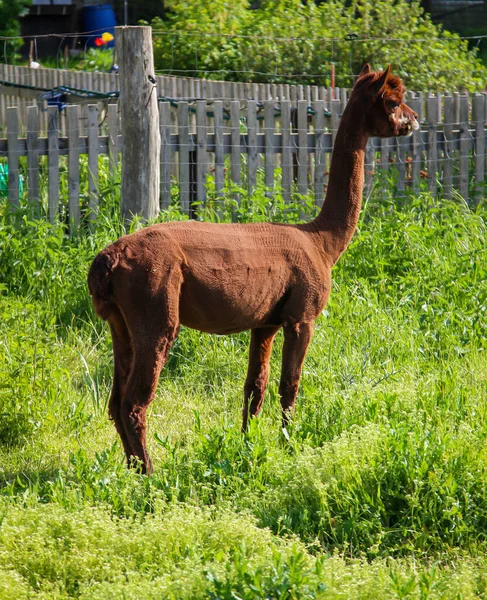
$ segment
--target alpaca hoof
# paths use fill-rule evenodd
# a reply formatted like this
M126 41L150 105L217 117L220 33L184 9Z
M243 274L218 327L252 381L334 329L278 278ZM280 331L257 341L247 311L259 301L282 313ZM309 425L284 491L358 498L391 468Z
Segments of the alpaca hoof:
M290 441L290 437L289 432L288 433L286 426L282 427L282 433L285 440L289 442Z

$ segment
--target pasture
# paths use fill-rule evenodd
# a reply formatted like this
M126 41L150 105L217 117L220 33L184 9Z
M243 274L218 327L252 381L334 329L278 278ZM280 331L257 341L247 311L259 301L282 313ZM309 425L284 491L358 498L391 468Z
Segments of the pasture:
M103 207L94 227L67 237L62 225L34 219L25 207L13 217L1 201L0 230L0 599L21 598L242 598L475 598L487 592L487 229L485 200L472 211L459 196L450 201L421 192L396 202L393 192L375 191L365 204L355 239L334 270L333 296L319 320L305 363L289 443L281 439L278 387L281 337L273 350L269 386L261 415L244 437L240 431L249 334L215 337L184 328L175 344L150 410L148 444L156 472L150 478L126 469L121 445L106 410L112 375L111 343L107 326L94 316L86 286L87 269L97 251L123 233L118 213L118 187L107 179L102 186ZM280 198L270 201L260 186L252 198L243 197L237 219L294 221L314 215L312 203L286 205ZM215 219L232 213L229 193L223 210L202 209L202 218ZM173 205L160 219L184 218Z

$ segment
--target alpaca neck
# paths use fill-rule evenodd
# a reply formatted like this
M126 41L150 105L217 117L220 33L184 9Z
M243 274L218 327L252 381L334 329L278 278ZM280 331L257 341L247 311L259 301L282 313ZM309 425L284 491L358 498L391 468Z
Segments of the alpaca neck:
M332 155L327 193L320 213L314 222L324 239L325 251L335 263L348 246L356 228L362 203L362 193L364 181L364 160L366 144L369 136L365 131L356 125L362 121L360 114L356 120L350 103L343 115L337 132Z

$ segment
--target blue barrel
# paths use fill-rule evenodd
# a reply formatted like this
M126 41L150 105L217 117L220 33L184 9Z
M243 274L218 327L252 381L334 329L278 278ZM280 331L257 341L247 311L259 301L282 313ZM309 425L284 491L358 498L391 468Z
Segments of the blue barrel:
M115 35L114 27L117 25L113 6L109 4L86 6L82 9L82 24L83 32L93 32L92 35L87 36L87 47L96 47L95 39L100 38L103 33L107 32ZM114 46L114 39L101 47L104 48L110 48Z

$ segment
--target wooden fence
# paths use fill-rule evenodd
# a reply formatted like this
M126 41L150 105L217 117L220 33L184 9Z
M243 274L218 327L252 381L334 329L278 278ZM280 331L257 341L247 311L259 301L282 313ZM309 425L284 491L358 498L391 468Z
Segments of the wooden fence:
M0 132L6 120L6 111L8 107L15 106L19 107L19 121L21 128L27 121L27 106L37 104L39 108L40 126L42 131L47 131L46 100L40 97L46 90L65 89L65 102L84 105L97 101L79 92L84 89L108 96L98 101L100 115L110 102L117 102L117 97L108 95L119 90L118 77L117 73L104 73L86 72L58 69L24 67L5 64L0 64ZM342 88L326 88L322 86L247 83L219 81L165 75L156 77L156 82L158 97L163 99L195 101L199 99L214 100L223 100L225 109L229 109L229 101L234 100L245 101L250 99L261 103L270 99L279 100L283 99L290 100L295 107L298 100L306 100L310 105L312 101L323 100L328 103L332 99L341 99L343 109L347 99L347 90ZM65 134L65 122L61 118L60 123L61 132Z
M177 183L182 211L189 212L192 201L206 201L208 172L213 173L216 196L222 193L226 179L253 192L260 171L269 196L279 184L286 200L290 201L293 191L303 195L312 191L317 205L322 203L326 189L330 156L342 109L341 100L332 100L326 107L324 101L298 100L294 109L291 101L230 101L227 111L222 101L199 100L195 103L179 101L176 108L169 102L160 102L161 164L160 206L166 209L171 199L170 185ZM366 152L366 193L370 192L379 172L395 167L399 195L409 187L418 190L421 178L427 179L429 191L434 195L442 188L443 195L450 198L455 187L465 199L479 200L484 194L486 158L486 98L485 94L422 97L410 93L408 103L420 114L422 127L411 136L392 139L371 139ZM60 128L60 112L54 106L47 109L48 130L46 136L40 135L38 107L28 107L26 113L26 136L20 134L18 108L7 108L8 136L0 141L0 161L7 159L9 168L8 195L10 204L15 207L19 201L19 170L21 157L26 157L28 197L34 205L39 203L39 156L48 156L48 211L50 219L55 219L63 202L67 203L71 230L80 223L80 155L88 155L88 211L95 215L98 204L98 156L108 154L112 171L116 169L119 153L123 150L116 104L110 104L105 122L107 133L101 132L99 106L86 105L86 117L82 117L79 105L70 105L64 110L67 135L62 135ZM68 198L59 198L59 158L67 154L68 182ZM275 178L279 167L279 179Z

